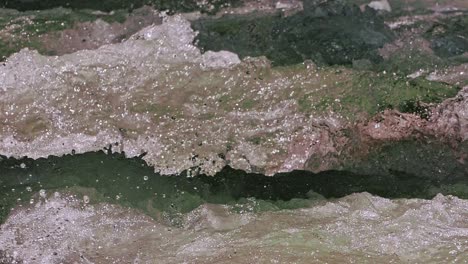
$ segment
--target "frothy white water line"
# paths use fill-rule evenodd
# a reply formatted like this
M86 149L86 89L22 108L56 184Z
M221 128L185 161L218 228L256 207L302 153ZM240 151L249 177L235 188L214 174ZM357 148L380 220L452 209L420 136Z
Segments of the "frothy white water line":
M253 260L262 262L337 263L349 262L422 263L461 263L468 258L468 201L452 196L437 195L433 200L413 199L403 199L391 200L360 192L337 200L320 202L309 208L258 213L232 213L230 206L205 204L185 216L183 227L168 227L134 211L107 204L94 205L84 204L81 198L56 195L40 201L32 208L17 208L2 227L0 235L0 249L25 261L36 258L36 263L44 263L52 261L70 261L81 254L93 262L132 261L138 259L145 263L201 263L218 262L244 263Z

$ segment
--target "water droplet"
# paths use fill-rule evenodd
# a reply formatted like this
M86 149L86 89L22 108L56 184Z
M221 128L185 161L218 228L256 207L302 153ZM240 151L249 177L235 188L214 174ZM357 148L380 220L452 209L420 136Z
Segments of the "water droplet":
M85 195L83 197L83 201L86 205L87 204L91 201L90 200L89 196Z

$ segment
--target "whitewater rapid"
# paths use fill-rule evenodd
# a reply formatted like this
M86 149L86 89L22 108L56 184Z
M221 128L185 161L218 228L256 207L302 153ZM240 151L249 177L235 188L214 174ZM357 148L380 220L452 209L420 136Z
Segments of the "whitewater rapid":
M0 155L35 158L99 150L113 144L113 151L125 151L127 158L145 154L143 158L162 174L175 174L194 167L200 168L202 172L213 175L226 165L249 171L261 170L270 175L280 171L302 169L312 153L323 156L335 151L331 133L342 126L340 119L333 114L307 115L299 111L296 97L309 92L311 86L317 91L324 89L317 84L322 77L315 70L302 67L292 72L288 69L272 69L267 58L247 58L241 61L236 54L224 51L202 53L193 43L196 34L189 22L180 15L164 16L162 25L148 26L121 43L105 45L95 50L84 50L61 56L44 56L33 50L24 49L8 58L0 67ZM326 169L326 163L319 168Z
M468 259L468 201L452 196L438 195L431 200L415 199L403 199L391 200L364 193L357 193L339 199L317 201L315 205L302 209L259 212L253 212L252 209L258 201L252 199L249 204L234 206L206 204L185 215L182 226L176 227L160 223L137 211L107 204L90 205L82 197L50 193L41 197L37 196L30 206L16 208L3 226L0 238L0 248L13 259L22 260L26 263L55 263L76 261L80 263L239 263L465 263Z

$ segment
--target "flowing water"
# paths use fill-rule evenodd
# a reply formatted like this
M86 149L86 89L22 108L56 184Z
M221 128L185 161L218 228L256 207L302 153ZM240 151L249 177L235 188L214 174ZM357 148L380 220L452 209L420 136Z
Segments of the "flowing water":
M2 248L25 263L71 263L75 261L82 263L304 263L465 263L467 257L468 215L468 202L453 196L438 195L431 200L415 199L403 199L391 200L365 193L358 193L334 200L317 202L313 205L300 209L260 212L252 212L251 206L255 206L256 201L252 199L249 204L238 207L208 204L203 205L183 217L183 224L178 227L168 226L136 212L109 205L85 205L83 200L57 194L47 199L38 199L31 207L16 210L3 226L0 241Z
M457 142L432 142L433 136L423 136L361 149L365 142L345 126L359 119L354 113L376 114L381 105L405 102L427 114L425 104L409 100L423 96L437 102L458 92L458 85L436 84L424 79L412 80L393 74L370 72L371 63L381 63L380 48L396 37L374 11L361 12L356 6L347 12L337 0L337 6L289 16L226 18L223 24L205 17L192 25L202 33L198 36L185 16L161 14L162 24L149 26L119 43L61 56L47 56L25 49L12 55L0 67L0 263L468 263L468 171L466 134ZM339 163L340 154L355 151L366 158ZM234 39L232 29L250 33L248 38ZM457 56L464 52L464 41L457 39L455 52ZM407 125L403 119L403 125L390 133L389 139L400 137L398 129ZM324 30L326 40L308 42ZM197 43L205 49L226 49L231 51L200 51ZM308 23L325 22L322 27L308 27ZM453 119L462 124L464 116L454 114ZM304 27L290 35L297 23ZM339 148L348 144L359 146L351 149ZM463 124L453 131L463 134ZM257 43L258 50L250 50L251 43ZM255 19L261 27L251 28ZM354 64L353 68L334 64ZM341 35L344 25L350 29ZM304 59L313 59L319 66Z
M282 263L465 263L468 256L468 201L451 195L436 194L455 192L463 196L467 186L461 182L424 181L419 177L382 177L334 171L316 174L298 171L269 177L226 168L214 176L160 176L140 158L129 159L120 154L103 153L104 151L35 160L3 158L0 164L2 175L2 205L4 220L0 237L0 246L5 263L75 263ZM384 195L393 199L380 197L374 194ZM426 199L401 197L426 197Z

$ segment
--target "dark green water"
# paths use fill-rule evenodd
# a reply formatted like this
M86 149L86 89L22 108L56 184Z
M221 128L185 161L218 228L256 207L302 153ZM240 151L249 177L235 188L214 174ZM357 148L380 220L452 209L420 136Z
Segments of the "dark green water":
M250 57L265 56L272 61L273 65L288 65L300 63L309 59L320 65L349 64L356 60L364 59L376 63L380 62L382 58L378 54L377 49L394 38L394 34L384 23L384 19L371 9L361 12L358 6L342 1L311 1L304 2L304 10L296 14L286 17L280 14L272 15L251 14L247 15L227 16L220 19L203 19L192 23L194 29L200 32L195 43L203 50L228 50L236 53L241 57L252 56Z
M98 0L66 0L68 1L60 0L2 0L0 3L0 7L5 8L11 8L23 11L28 10L38 10L49 9L59 7L63 7L77 9L91 9L105 11L110 11L120 9L133 9L138 8L144 5L152 5L158 10L168 10L171 12L184 12L199 11L211 13L220 10L218 9L225 5L237 6L241 4L242 0L223 0L219 1L213 0L208 0L206 5L199 5L198 1L192 0ZM214 8L209 8L212 4Z
M433 24L431 28L429 28L425 34L426 38L431 41L431 47L435 52L438 56L446 58L461 55L468 51L468 39L465 37L468 36L468 16L464 16L456 17L443 20Z
M296 171L278 174L273 177L250 173L226 167L215 176L200 175L195 177L175 176L162 176L158 174L140 158L127 158L122 154L111 154L103 151L58 157L52 156L35 160L27 158L17 159L0 157L0 221L4 221L10 210L18 201L27 203L32 195L42 189L50 191L59 190L90 196L92 202L110 202L141 209L156 218L163 214L171 216L188 212L205 202L236 205L249 203L249 198L256 198L256 206L253 210L259 211L306 207L318 199L343 197L355 192L368 192L382 197L393 198L431 198L438 193L457 195L461 198L468 198L467 166L454 162L453 157L441 150L439 154L430 149L411 150L411 145L399 145L385 149L380 155L374 155L365 167L361 164L350 171L328 171L316 174L306 171ZM437 160L444 166L445 177L436 177L433 172L423 169L430 168L439 172L440 168L431 163ZM392 162L400 165L401 170L396 169ZM434 156L424 154L424 151L431 151ZM386 153L399 158L386 158ZM412 151L419 151L420 156L414 155ZM408 154L404 154L406 148Z

